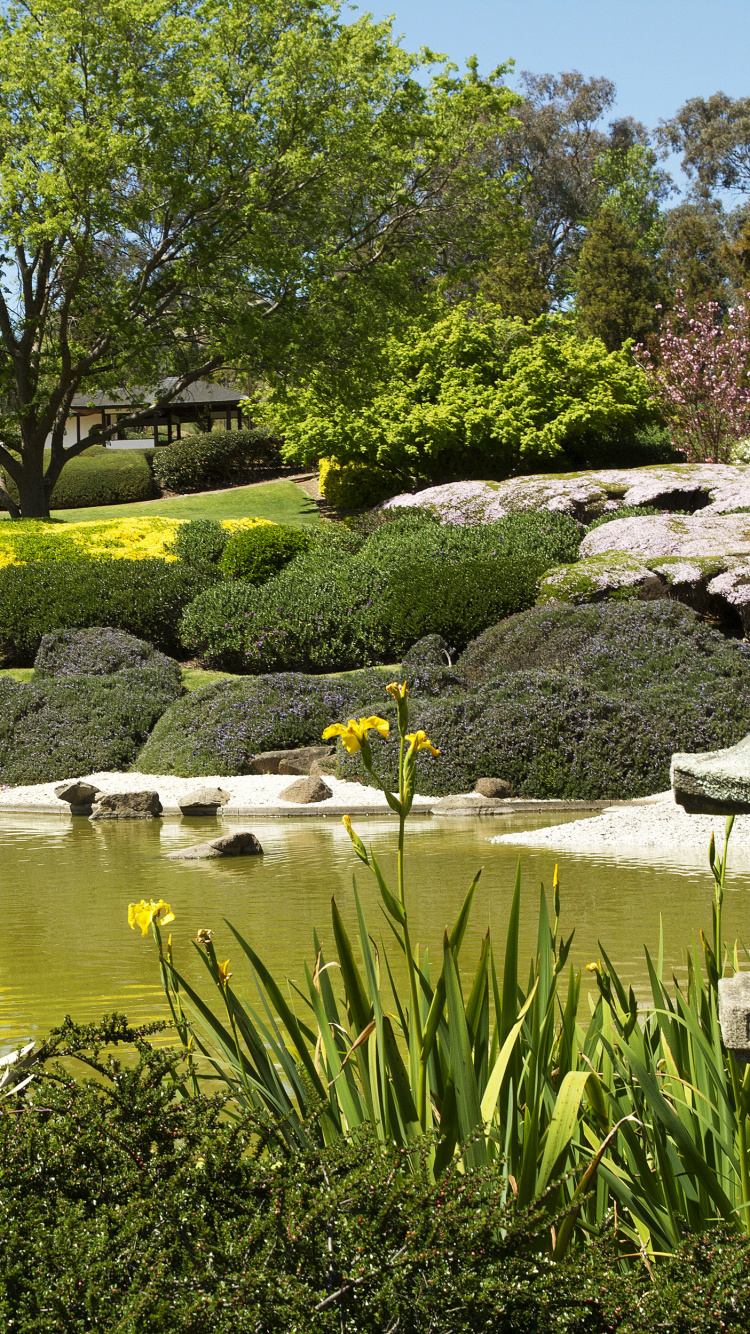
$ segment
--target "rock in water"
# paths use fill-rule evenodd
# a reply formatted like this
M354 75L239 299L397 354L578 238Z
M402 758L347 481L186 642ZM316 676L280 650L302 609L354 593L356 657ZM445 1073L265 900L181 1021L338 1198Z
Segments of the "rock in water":
M136 792L101 794L90 816L90 820L115 819L149 819L162 815L162 805L157 791L138 791Z
M721 978L718 983L719 1005L719 1019L723 1041L726 1047L732 1051L736 1059L750 1063L750 972L737 972L730 978Z
M257 837L251 831L237 831L212 840L166 854L167 859L180 860L212 859L222 857L262 855L263 849Z
M750 813L750 735L733 747L695 754L673 753L671 764L671 781L675 799L689 814L739 814Z
M315 761L322 761L335 755L335 748L330 746L310 746L292 749L264 752L253 756L249 762L248 771L253 774L309 774L311 765Z
M280 800L303 804L322 802L332 797L332 791L322 779L318 777L301 778L284 789L279 795Z
M497 798L501 799L513 796L511 785L501 778L484 777L477 780L474 787L474 792L486 798Z
M178 804L182 814L192 816L201 815L215 815L221 807L225 806L230 800L230 794L222 789L218 788L201 788L193 791L180 798Z

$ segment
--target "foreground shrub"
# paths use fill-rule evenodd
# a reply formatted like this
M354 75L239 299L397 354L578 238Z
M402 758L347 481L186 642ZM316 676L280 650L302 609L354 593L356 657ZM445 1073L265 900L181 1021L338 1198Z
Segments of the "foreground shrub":
M44 635L54 630L106 625L137 635L169 655L180 648L176 630L183 608L210 582L211 576L165 559L138 560L64 561L24 566L7 566L0 570L0 657L6 665L31 665Z
M279 670L336 671L397 659L417 640L430 633L442 635L455 648L464 646L481 629L499 617L532 605L540 572L557 559L575 560L582 531L573 519L559 515L517 515L493 524L454 528L422 515L395 517L379 526L351 553L324 535L260 589L223 585L203 593L185 613L181 628L184 644L216 666L243 673Z
M313 541L313 534L307 530L295 528L289 525L271 524L248 529L241 529L232 534L226 543L220 557L220 567L226 576L245 580L253 584L262 584L277 573L295 556L307 550Z
M151 471L148 460L153 451L147 450L112 450L100 445L93 445L82 454L67 462L52 491L50 505L53 510L61 510L137 502L151 499L155 493ZM18 502L18 494L14 482L5 474L5 484L12 499ZM50 454L45 452L45 471L49 462Z
M155 650L152 645L122 631L106 627L93 627L79 630L58 630L43 636L34 663L35 679L108 675L131 668L147 668L151 674L159 673L166 683L171 681L181 694L181 676L179 664Z
M178 526L173 542L172 551L177 559L190 566L217 566L230 535L228 530L216 519L196 519L186 521Z
M255 471L280 468L281 462L278 443L266 429L222 431L188 435L156 450L153 459L153 472L155 480L162 489L186 493L200 491L223 483L230 484L244 480Z
M136 760L141 772L174 774L184 776L211 774L224 775L248 773L250 757L262 751L320 744L321 733L332 717L347 715L372 703L382 695L382 677L376 673L363 672L347 678L308 677L290 673L219 682L178 700L162 717Z
M179 676L156 662L139 667L130 667L109 675L47 677L22 684L8 677L0 677L0 781L13 786L65 779L91 772L123 771L132 765L134 758L167 706L183 692Z

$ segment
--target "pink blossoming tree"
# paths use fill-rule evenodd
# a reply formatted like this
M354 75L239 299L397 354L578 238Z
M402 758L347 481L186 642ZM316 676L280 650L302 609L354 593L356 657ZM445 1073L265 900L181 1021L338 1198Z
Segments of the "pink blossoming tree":
M750 360L750 308L743 303L723 313L717 302L699 303L691 313L683 304L682 293L677 293L677 304L664 320L653 351L643 345L634 347L634 356L648 378L670 428L673 446L685 455L687 462L725 463L730 461L734 445L750 435L750 388L748 384L748 364Z

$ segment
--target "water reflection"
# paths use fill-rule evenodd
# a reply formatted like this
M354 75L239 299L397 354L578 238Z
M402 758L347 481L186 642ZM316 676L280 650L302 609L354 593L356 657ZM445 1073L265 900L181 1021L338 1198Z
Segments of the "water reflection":
M164 861L163 853L215 834L214 820L90 823L85 818L4 816L0 827L0 897L3 927L0 937L0 1046L5 1050L20 1038L44 1032L68 1013L87 1021L117 1007L138 1021L163 1014L152 943L126 927L128 901L164 897L178 916L172 928L177 956L192 978L200 977L200 965L190 943L199 927L213 927L220 956L231 954L237 982L244 971L222 919L229 918L279 973L300 977L316 924L324 941L330 940L330 898L335 895L347 923L354 929L352 874L355 870L374 935L384 929L371 878L354 858L347 835L338 820L248 820L264 847L265 857L186 863ZM629 853L626 860L576 856L567 851L559 856L563 897L563 926L577 931L571 958L578 967L597 956L599 938L625 976L647 994L642 944L656 952L663 919L666 967L681 967L685 950L701 927L710 924L711 881L703 854L685 855L653 865ZM489 924L500 956L519 848L489 843L492 833L558 823L560 818L524 816L477 820L422 818L412 822L408 863L414 935L435 954L479 865L484 867L465 950L470 963ZM533 952L539 881L551 885L555 855L547 850L521 849L525 895L522 956ZM746 894L750 881L744 867L731 879L725 912L726 935L749 937ZM360 835L374 846L387 874L395 877L394 825L388 818L356 821Z

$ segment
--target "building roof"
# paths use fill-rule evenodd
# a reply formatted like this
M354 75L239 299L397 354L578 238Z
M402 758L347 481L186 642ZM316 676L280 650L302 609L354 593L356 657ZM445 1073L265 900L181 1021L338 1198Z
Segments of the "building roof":
M176 377L165 378L157 388L140 386L112 391L97 391L75 394L71 406L72 411L142 408L153 403L159 392L163 392L176 382ZM197 380L174 398L167 407L183 405L192 407L211 406L217 409L236 406L245 396L241 393L206 381Z

